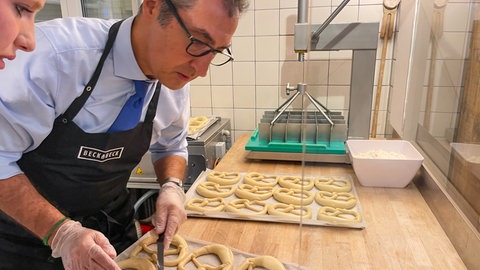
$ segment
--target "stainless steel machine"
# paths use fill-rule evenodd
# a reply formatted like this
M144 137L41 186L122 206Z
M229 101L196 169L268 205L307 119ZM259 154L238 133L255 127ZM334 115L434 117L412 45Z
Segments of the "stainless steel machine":
M379 23L329 24L333 19L350 0L344 0L322 25L308 25L307 20L308 1L299 0L297 24L295 26L295 46L294 50L298 53L299 61L304 61L304 54L310 51L327 51L352 50L352 60L348 119L344 119L340 112L332 112L308 93L308 84L301 82L295 87L286 86L287 96L292 90L297 92L275 111L266 112L244 148L248 151L247 158L255 159L286 160L302 160L316 162L349 163L344 144L347 139L368 139L369 135L377 45L379 28ZM317 110L313 111L299 110L288 110L290 105L298 96L311 102Z
M207 169L213 169L215 165L223 156L230 147L232 143L231 134L231 124L230 119L217 117L213 117L207 126L194 136L187 138L188 142L189 159L186 176L184 180L184 186L186 190L191 186L201 172ZM127 187L137 189L158 189L159 187L151 161L151 155L148 151L138 165L132 172Z

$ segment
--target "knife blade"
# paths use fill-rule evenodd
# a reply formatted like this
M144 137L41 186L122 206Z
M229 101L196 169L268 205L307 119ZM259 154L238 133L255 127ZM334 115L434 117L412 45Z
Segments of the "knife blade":
M158 259L157 264L157 270L164 270L164 232L158 235L157 246L157 255Z

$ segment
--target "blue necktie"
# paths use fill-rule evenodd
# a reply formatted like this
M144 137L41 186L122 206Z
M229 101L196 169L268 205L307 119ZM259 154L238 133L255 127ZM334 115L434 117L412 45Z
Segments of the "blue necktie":
M128 99L121 111L112 125L107 132L109 133L127 130L134 128L138 123L140 119L142 111L145 96L150 83L145 81L134 81L135 85L136 93Z

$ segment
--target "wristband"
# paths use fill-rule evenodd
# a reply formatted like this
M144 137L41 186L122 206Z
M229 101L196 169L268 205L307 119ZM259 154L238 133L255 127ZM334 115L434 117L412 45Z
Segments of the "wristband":
M70 218L65 216L54 224L49 230L46 235L42 240L44 245L47 246L48 246L48 240L50 239L51 235L64 221L68 219L70 220Z

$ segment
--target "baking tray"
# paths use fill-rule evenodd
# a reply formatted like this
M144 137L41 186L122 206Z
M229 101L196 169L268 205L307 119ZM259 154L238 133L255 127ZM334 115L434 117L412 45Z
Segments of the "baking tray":
M114 260L117 262L128 259L130 255L134 248L147 238L153 235L150 230L149 231L129 247L117 256ZM253 258L259 256L255 254L245 252L229 247L227 247L231 249L234 256L234 265L233 269L237 269L244 260L248 258ZM190 253L203 246L214 244L218 244L215 243L191 239L182 236L188 244L189 252ZM208 263L213 266L214 265L218 265L218 260L214 254L207 254L197 258L203 263ZM308 270L304 266L300 266L295 264L283 261L277 258L284 266L286 270ZM136 256L148 258L149 254L143 251ZM187 269L197 269L191 262L185 265ZM149 249L156 250L156 243L149 245ZM177 269L177 267L165 267L164 269L168 270L172 269Z
M300 224L318 226L327 226L342 227L362 229L366 227L366 225L360 203L360 200L356 192L352 177L349 175L305 175L304 178L311 177L315 178L322 177L332 177L345 179L351 182L352 190L349 192L357 198L357 204L350 210L354 210L358 212L362 218L361 221L356 223L350 222L335 223L321 220L317 220L317 216L318 210L323 206L314 201L308 205L312 210L312 217L309 219L304 218L292 219L280 216L268 215L249 215L247 216L226 211L216 212L209 211L207 212L198 212L187 209L186 212L189 217L201 217L240 220L285 223ZM207 169L199 175L194 183L189 189L186 194L185 208L189 200L196 198L203 198L203 196L199 195L196 191L197 186L201 183L205 182L208 174L214 170ZM234 172L239 174L242 178L234 186L234 188L243 183L243 178L248 172ZM235 199L240 199L234 194L224 199L226 204ZM264 201L268 204L278 203L278 201L272 197ZM294 176L299 177L298 175L290 174L264 174L266 175L287 176ZM315 193L319 191L315 186L310 192ZM278 183L274 188L280 187Z

